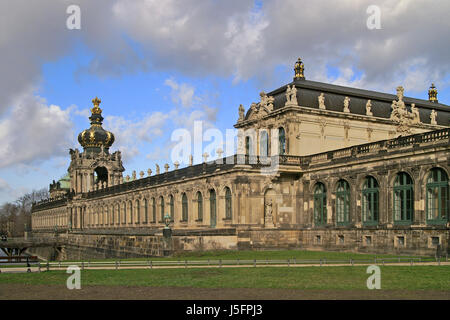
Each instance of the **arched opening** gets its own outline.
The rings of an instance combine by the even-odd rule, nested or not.
[[[170,212],[171,222],[175,221],[174,220],[174,199],[173,195],[170,195],[169,200]]]
[[[365,225],[374,225],[378,224],[379,214],[379,186],[377,180],[371,176],[367,176],[364,181],[362,192],[362,223]]]
[[[327,215],[326,200],[327,202],[326,195],[326,189],[323,183],[317,183],[314,190],[314,221],[315,225],[322,225],[326,223]]]
[[[252,144],[252,140],[250,136],[246,136],[245,139],[245,154],[248,156],[253,155]]]
[[[94,171],[94,182],[95,184],[102,183],[104,182],[107,186],[108,184],[108,172],[106,168],[102,166],[101,167],[97,167]]]
[[[439,168],[433,168],[430,172],[427,179],[426,190],[426,216],[428,224],[445,224],[448,222],[450,201],[449,198],[449,186],[447,173],[443,169]]]
[[[269,154],[269,139],[268,134],[266,130],[262,130],[260,134],[260,151],[259,155],[262,157],[267,157]]]
[[[394,223],[399,224],[411,224],[413,217],[414,204],[413,185],[413,181],[409,174],[405,172],[401,172],[396,175],[394,183],[394,207]]]
[[[216,211],[216,193],[214,189],[211,189],[210,192],[210,225],[213,229],[216,225],[216,216],[217,218]]]
[[[160,196],[160,213],[161,221],[159,222],[164,222],[164,216],[165,212],[164,214],[165,209],[164,200],[163,196]]]
[[[285,131],[283,127],[281,127],[278,129],[279,147],[279,155],[284,155],[286,152],[286,142]]]
[[[197,207],[198,221],[203,221],[203,199],[202,195],[200,191],[198,191],[197,194]]]
[[[349,223],[350,209],[350,188],[349,183],[345,180],[339,180],[336,191],[336,219],[338,225],[346,225]]]
[[[187,197],[185,193],[183,193],[182,198],[182,221],[187,222],[188,220],[188,202]]]
[[[229,187],[226,187],[225,190],[225,219],[230,220],[232,219],[232,198],[231,191]]]

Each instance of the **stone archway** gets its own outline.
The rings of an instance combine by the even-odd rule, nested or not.
[[[106,187],[108,184],[108,170],[105,168],[107,167],[99,166],[94,171],[94,183],[97,184],[102,184],[104,183]]]

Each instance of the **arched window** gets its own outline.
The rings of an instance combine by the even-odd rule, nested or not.
[[[140,206],[140,201],[137,199],[135,203],[136,210],[135,208],[136,214],[136,218],[135,220],[138,225],[140,222],[141,209]]]
[[[129,224],[132,224],[134,220],[133,215],[133,204],[131,200],[129,202]]]
[[[183,193],[182,196],[182,221],[188,222],[188,202],[187,197],[185,193]]]
[[[116,204],[116,210],[115,215],[116,213],[116,219],[115,217],[116,224],[119,224],[120,222],[120,208],[119,204]]]
[[[279,155],[284,155],[286,152],[286,144],[285,131],[283,127],[281,127],[278,129],[279,147]]]
[[[148,223],[148,202],[146,198],[144,200],[144,221],[142,222],[147,223]]]
[[[232,201],[231,192],[229,187],[226,187],[225,190],[225,219],[230,220],[232,219]]]
[[[123,209],[122,212],[122,223],[125,224],[127,223],[127,206],[125,200],[122,204]]]
[[[394,223],[399,224],[411,224],[413,217],[414,204],[413,185],[413,181],[409,175],[404,172],[398,173],[394,182]]]
[[[433,168],[430,172],[427,179],[426,190],[426,208],[427,216],[426,214],[427,223],[432,224],[446,224],[448,220],[450,208],[449,210],[450,203],[449,196],[449,186],[448,177],[446,173],[443,169],[439,168]]]
[[[164,216],[165,212],[164,214],[165,209],[164,204],[164,199],[161,195],[160,197],[160,211],[161,221],[159,222],[164,222]]]
[[[216,193],[214,189],[211,189],[210,192],[210,225],[211,227],[215,227],[216,225],[216,216],[217,218],[216,211]]]
[[[114,206],[112,203],[110,206],[110,213],[109,224],[112,225],[114,224]]]
[[[201,191],[197,192],[197,205],[198,221],[203,221],[203,198],[201,192],[199,192]]]
[[[346,225],[349,223],[350,209],[350,187],[347,181],[343,180],[339,180],[336,191],[336,217],[338,225]]]
[[[156,202],[155,198],[152,198],[152,221],[155,222],[156,222],[156,215],[157,217],[156,210]]]
[[[169,202],[170,210],[170,214],[171,220],[173,223],[174,219],[174,199],[173,195],[170,195]]]
[[[104,217],[103,224],[106,225],[108,224],[108,218],[109,212],[108,208],[109,209],[107,205],[104,208]]]
[[[267,131],[263,130],[260,134],[260,156],[265,157],[267,157],[269,154],[269,140]]]
[[[379,186],[377,181],[373,176],[369,176],[365,178],[362,191],[362,223],[365,225],[374,225],[378,224],[379,214]]]
[[[323,183],[317,183],[314,190],[314,221],[315,225],[322,225],[326,223],[327,215],[326,203],[327,199],[326,198],[326,189]]]

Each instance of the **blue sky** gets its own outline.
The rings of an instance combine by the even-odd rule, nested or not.
[[[293,64],[300,55],[304,60],[307,79],[393,93],[397,85],[403,85],[407,96],[427,99],[428,86],[434,81],[439,89],[439,102],[450,104],[450,62],[448,55],[449,30],[445,23],[445,12],[450,12],[448,1],[435,1],[432,7],[425,1],[342,1],[337,8],[332,1],[285,1],[281,3],[273,1],[151,1],[139,0],[130,4],[123,1],[43,1],[38,4],[10,0],[0,3],[0,11],[9,10],[10,16],[5,18],[0,33],[0,134],[3,144],[0,148],[0,203],[14,200],[25,192],[44,187],[65,174],[69,163],[68,148],[81,148],[77,141],[78,133],[89,127],[88,111],[92,106],[91,100],[97,96],[102,100],[104,128],[113,132],[117,138],[111,150],[121,149],[124,159],[125,175],[166,163],[170,163],[171,132],[182,127],[191,128],[194,120],[201,120],[207,126],[224,131],[232,128],[237,119],[239,103],[246,108],[259,100],[259,91],[268,92],[290,82],[293,76]],[[65,10],[69,4],[78,4],[81,10],[81,30],[68,30],[65,26],[68,15]],[[381,9],[381,30],[367,30],[367,7],[375,2]]]

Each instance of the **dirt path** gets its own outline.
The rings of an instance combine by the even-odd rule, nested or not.
[[[283,300],[338,299],[409,299],[432,300],[450,300],[450,291],[436,290],[417,290],[413,291],[397,290],[304,290],[280,289],[226,288],[217,289],[176,287],[139,287],[117,286],[86,286],[79,290],[68,290],[65,286],[55,285],[35,285],[11,284],[0,284],[0,299],[5,300],[13,299],[26,300],[42,299],[47,300],[64,299],[76,300],[80,299],[84,300],[97,299],[130,300],[243,300]]]

